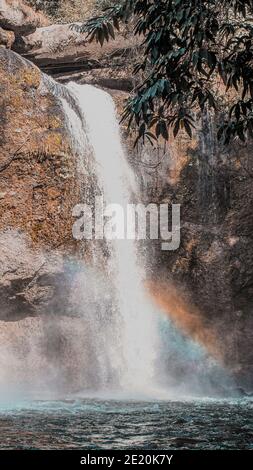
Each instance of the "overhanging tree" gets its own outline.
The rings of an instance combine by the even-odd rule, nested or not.
[[[129,99],[123,114],[123,119],[128,121],[129,127],[134,121],[138,128],[138,139],[146,137],[151,140],[160,136],[167,140],[169,135],[168,131],[171,126],[175,136],[182,127],[191,136],[194,125],[194,115],[199,109],[202,113],[206,107],[215,110],[218,106],[218,96],[213,90],[212,83],[221,80],[225,84],[224,93],[234,89],[233,102],[229,109],[223,108],[224,119],[219,128],[218,137],[226,143],[237,136],[244,142],[248,136],[253,137],[253,0],[121,0],[105,10],[103,14],[89,20],[78,28],[80,32],[86,33],[90,41],[95,40],[101,44],[115,38],[115,29],[119,30],[120,23],[132,22],[135,35],[140,35],[142,39],[143,53],[141,60],[134,68],[135,75],[142,71],[145,77]]]

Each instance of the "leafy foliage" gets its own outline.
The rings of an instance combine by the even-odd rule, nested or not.
[[[90,41],[95,40],[101,44],[115,38],[115,29],[118,30],[120,23],[127,23],[130,19],[134,19],[134,34],[139,35],[143,41],[144,54],[134,70],[135,75],[141,73],[144,77],[127,103],[123,116],[130,126],[133,121],[137,124],[139,130],[137,139],[146,137],[151,140],[160,136],[167,140],[170,126],[175,136],[182,127],[191,138],[194,122],[194,115],[199,109],[203,112],[206,107],[216,110],[218,106],[218,96],[213,90],[214,80],[221,79],[224,84],[225,93],[233,89],[234,102],[218,132],[218,137],[227,143],[237,136],[243,141],[249,136],[253,137],[253,0],[123,0],[106,9],[102,15],[92,18],[78,28],[81,32],[86,33]]]

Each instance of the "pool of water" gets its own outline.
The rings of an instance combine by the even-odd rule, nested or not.
[[[253,449],[253,401],[249,399],[227,400],[211,400],[156,402],[151,402],[112,400],[71,399],[59,401],[34,401],[27,403],[0,406],[0,449],[7,449],[123,449],[172,449]]]

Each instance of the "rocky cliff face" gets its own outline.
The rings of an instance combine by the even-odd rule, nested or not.
[[[83,201],[84,188],[94,187],[95,183],[92,174],[91,166],[87,160],[85,175],[80,167],[78,157],[74,152],[61,100],[55,94],[50,81],[42,74],[38,68],[15,53],[2,48],[0,52],[0,174],[0,235],[1,253],[0,262],[1,266],[0,285],[1,319],[14,319],[48,312],[51,302],[55,303],[59,297],[59,279],[60,277],[67,306],[68,291],[64,280],[66,276],[67,254],[75,256],[76,246],[72,236],[72,226],[75,219],[72,216],[73,206]],[[84,253],[88,257],[89,249],[87,245]],[[63,300],[62,290],[60,296]]]
[[[144,183],[144,199],[162,203],[181,203],[181,244],[179,250],[162,252],[159,243],[153,254],[150,278],[154,281],[151,290],[169,314],[171,306],[171,284],[179,288],[178,295],[185,300],[184,309],[179,311],[179,321],[187,329],[191,324],[193,306],[196,307],[203,320],[203,329],[214,329],[220,347],[228,364],[235,365],[237,374],[252,377],[252,348],[253,270],[252,266],[253,254],[253,199],[252,184],[253,168],[251,157],[253,149],[251,144],[234,143],[229,147],[221,147],[216,138],[215,119],[207,115],[199,122],[199,128],[191,142],[183,134],[168,144],[167,157],[153,172],[152,178],[148,177],[144,167],[141,172]],[[207,334],[205,340],[208,346],[209,339]]]
[[[43,265],[44,247],[55,249],[62,247],[65,252],[73,249],[71,211],[76,202],[80,202],[80,189],[76,175],[76,160],[70,149],[70,141],[62,108],[45,82],[39,69],[16,54],[5,49],[11,47],[63,83],[73,80],[83,83],[96,84],[111,91],[121,107],[122,102],[134,85],[130,70],[126,63],[138,46],[135,41],[122,35],[102,49],[96,44],[87,44],[84,37],[71,30],[68,25],[38,26],[38,19],[31,20],[31,11],[23,26],[16,17],[3,16],[5,6],[14,2],[0,1],[0,42],[5,48],[0,48],[0,86],[1,96],[0,133],[1,144],[0,165],[0,229],[3,233],[1,262],[2,268],[0,290],[5,307],[2,316],[9,319],[53,311],[50,306],[57,304],[56,286],[61,282],[67,295],[66,272],[61,253]],[[215,136],[215,120],[205,115],[192,142],[180,134],[176,141],[171,138],[166,156],[158,166],[161,155],[151,154],[152,165],[136,165],[143,188],[143,201],[181,203],[181,246],[176,252],[161,252],[159,243],[149,251],[151,292],[169,313],[171,306],[169,289],[172,283],[176,288],[173,302],[176,309],[175,294],[185,298],[184,308],[179,308],[182,323],[191,322],[191,313],[197,310],[203,321],[204,331],[215,326],[215,333],[219,338],[219,347],[224,350],[227,363],[236,365],[236,375],[252,377],[252,358],[253,258],[252,230],[253,226],[253,193],[252,189],[253,167],[251,160],[252,146],[238,143],[228,148],[218,146]],[[35,247],[42,249],[35,264],[31,266],[33,256],[28,245],[15,234],[17,245],[14,257],[8,258],[6,229],[25,232]],[[23,257],[25,261],[11,268],[15,257]],[[87,187],[95,184],[88,178]],[[194,307],[187,310],[187,303]]]
[[[14,226],[25,231],[36,242],[44,241],[54,246],[64,243],[70,231],[71,222],[69,215],[74,201],[78,199],[76,176],[76,161],[70,150],[71,142],[67,130],[64,114],[60,102],[51,92],[39,69],[15,54],[4,49],[0,49],[1,127],[1,145],[0,168],[1,190],[0,194],[1,212],[1,229]]]

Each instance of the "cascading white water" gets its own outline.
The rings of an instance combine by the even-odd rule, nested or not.
[[[118,375],[120,388],[125,391],[146,393],[155,387],[155,375],[156,357],[158,353],[158,319],[145,295],[143,284],[143,274],[137,262],[137,254],[134,240],[121,240],[115,239],[111,243],[109,267],[116,291],[116,300],[117,304],[116,315],[111,317],[111,345],[109,340],[107,353],[110,361],[109,367]],[[68,87],[72,95],[74,95],[81,111],[83,120],[83,132],[87,135],[90,147],[93,151],[97,167],[96,171],[100,186],[102,188],[105,204],[120,204],[125,210],[131,199],[131,194],[134,183],[134,177],[127,163],[121,141],[114,103],[110,95],[99,89],[89,85],[78,85],[71,82]],[[80,129],[76,128],[76,140],[80,139]],[[104,370],[104,376],[108,375]]]
[[[70,393],[95,396],[138,398],[177,398],[181,396],[211,395],[222,389],[231,388],[231,383],[220,366],[207,355],[205,350],[195,342],[180,333],[172,323],[160,313],[159,309],[151,303],[143,285],[144,273],[139,264],[140,258],[134,240],[116,240],[108,242],[109,258],[106,273],[100,268],[101,258],[101,244],[93,243],[93,266],[74,260],[65,260],[65,273],[68,277],[71,317],[68,316],[68,310],[50,311],[49,315],[1,325],[0,372],[0,398],[9,398],[11,390],[17,396],[32,396],[37,398],[45,393],[58,397]],[[95,162],[95,171],[106,204],[120,204],[124,210],[131,199],[132,193],[138,194],[133,173],[127,163],[122,144],[113,101],[109,95],[101,90],[87,85],[81,86],[71,83],[67,89],[44,75],[43,86],[52,93],[62,106],[74,151],[78,157],[78,173],[86,175],[91,162]],[[20,258],[21,265],[34,254],[19,234],[10,233],[4,235],[3,246],[8,246],[13,257]],[[61,288],[57,298],[60,305]],[[82,199],[87,201],[86,193]],[[89,159],[91,152],[94,158]],[[95,194],[97,189],[92,187]]]
[[[135,241],[131,239],[116,239],[107,242],[110,254],[107,265],[109,282],[99,281],[99,275],[95,276],[93,292],[99,305],[95,313],[88,302],[82,311],[92,335],[91,342],[93,346],[93,362],[90,366],[96,389],[94,393],[125,394],[129,397],[149,397],[164,398],[192,393],[203,393],[203,389],[212,390],[212,381],[216,373],[216,367],[199,345],[182,336],[151,301],[144,287],[145,273],[139,264],[140,258]],[[87,158],[91,152],[96,166],[95,171],[105,204],[116,204],[122,206],[126,215],[126,207],[131,201],[133,192],[138,196],[138,191],[133,173],[128,164],[120,136],[120,130],[113,100],[109,94],[93,86],[71,83],[67,85],[69,97],[60,96],[72,138],[74,148],[79,156],[79,168],[85,168]],[[99,255],[94,243],[94,266]],[[102,291],[111,290],[108,303]],[[83,295],[87,297],[87,286],[83,285]],[[86,388],[91,390],[91,384],[86,382]]]

